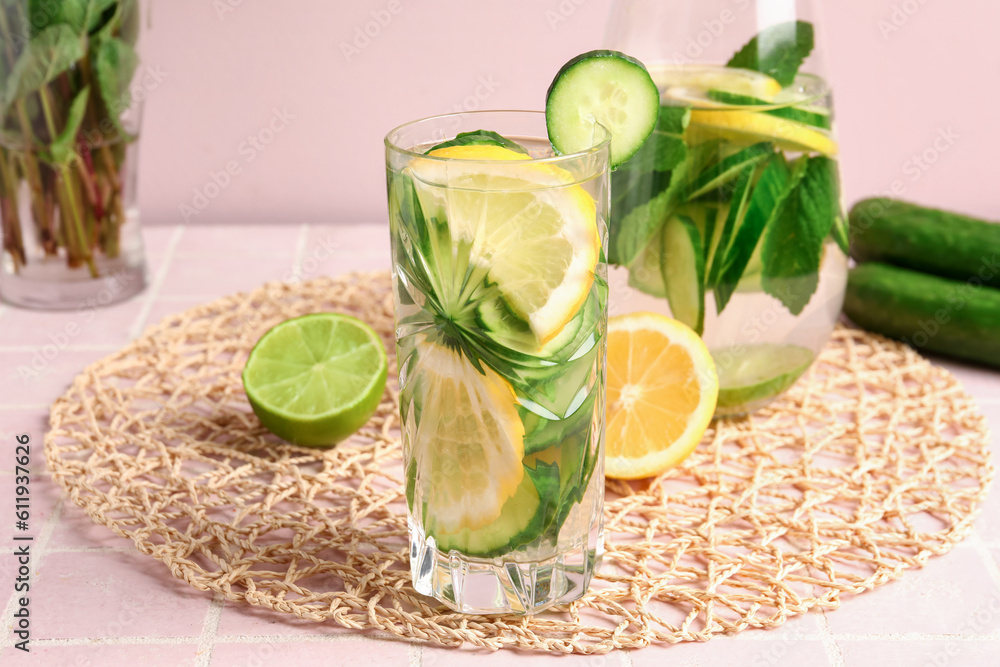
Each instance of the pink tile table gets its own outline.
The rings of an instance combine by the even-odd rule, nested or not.
[[[410,645],[376,632],[356,632],[330,625],[318,626],[263,609],[226,603],[171,577],[166,568],[89,518],[60,493],[46,472],[42,448],[49,406],[85,365],[113,351],[164,317],[231,292],[249,290],[269,280],[300,280],[325,274],[389,268],[388,230],[383,225],[315,226],[291,224],[254,227],[154,227],[145,231],[151,270],[149,289],[135,299],[100,312],[37,313],[0,305],[0,453],[0,516],[7,528],[0,530],[0,664],[39,667],[63,665],[226,667],[242,665],[376,665],[443,667],[508,664],[607,667],[746,665],[765,667],[785,664],[840,667],[923,665],[994,665],[1000,652],[1000,499],[992,493],[971,537],[950,554],[892,584],[854,599],[845,599],[840,610],[796,618],[774,631],[751,631],[701,644],[656,647],[601,656],[560,657],[516,652],[491,653]],[[31,535],[30,655],[16,649],[13,629],[20,594],[12,594],[17,572],[15,534]],[[20,534],[13,526],[13,437],[24,432],[32,438],[30,530]],[[980,402],[994,430],[993,450],[1000,454],[1000,373],[945,362]]]

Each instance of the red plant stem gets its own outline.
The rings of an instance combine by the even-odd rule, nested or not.
[[[101,222],[105,215],[105,208],[102,195],[99,189],[96,185],[97,177],[90,146],[82,136],[78,138],[79,153],[83,161],[85,169],[81,172],[83,176],[84,185],[87,191],[88,198],[92,203],[96,219]]]

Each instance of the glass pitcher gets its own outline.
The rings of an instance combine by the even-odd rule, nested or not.
[[[789,0],[619,0],[613,5],[606,44],[644,62],[662,93],[657,129],[638,154],[613,174],[609,258],[612,315],[636,311],[666,312],[697,330],[711,351],[719,371],[720,393],[716,416],[736,416],[760,408],[784,393],[806,371],[829,338],[842,307],[847,271],[848,234],[842,205],[831,93],[823,64],[822,25],[813,2]]]

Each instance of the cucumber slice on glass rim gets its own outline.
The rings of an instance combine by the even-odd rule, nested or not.
[[[612,170],[622,165],[636,153],[655,128],[660,108],[660,93],[644,65],[637,60],[620,52],[607,50],[595,50],[580,55],[567,62],[559,71],[548,89],[546,101],[546,121],[549,139],[554,149],[562,155],[583,151],[593,145],[595,123],[603,126],[611,133],[610,160]]]

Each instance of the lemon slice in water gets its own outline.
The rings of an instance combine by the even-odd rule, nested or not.
[[[417,463],[415,483],[419,490],[427,531],[432,534],[445,535],[483,528],[500,518],[505,502],[515,494],[523,479],[524,430],[516,408],[516,398],[510,385],[495,372],[484,366],[481,372],[459,353],[446,346],[431,342],[417,343],[413,376],[420,385],[414,392],[419,395],[419,415],[410,444],[413,450],[409,458]]]
[[[495,283],[514,312],[528,323],[541,345],[553,340],[578,311],[590,292],[601,246],[594,199],[566,170],[543,163],[529,162],[528,156],[497,146],[469,145],[444,148],[432,152],[431,157],[452,158],[448,161],[427,159],[413,161],[410,170],[425,207],[446,219],[453,241],[470,245],[469,260],[486,271],[490,281]]]

